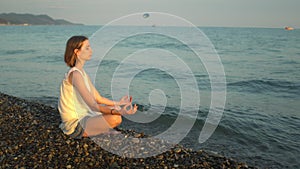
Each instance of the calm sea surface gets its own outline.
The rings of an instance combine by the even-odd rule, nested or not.
[[[199,135],[209,110],[211,88],[208,74],[204,66],[194,57],[188,57],[194,55],[187,46],[166,36],[151,34],[136,35],[119,42],[107,54],[100,64],[96,63],[89,64],[98,68],[95,80],[95,85],[104,96],[111,98],[111,82],[114,72],[126,57],[144,49],[161,49],[161,51],[170,51],[175,54],[190,67],[199,86],[195,88],[191,87],[191,90],[199,90],[201,95],[201,106],[194,126],[191,131],[181,143],[188,147],[195,149],[204,149],[234,158],[262,168],[298,168],[300,164],[300,115],[299,111],[300,105],[300,30],[288,31],[281,29],[247,28],[216,28],[204,27],[199,29],[204,32],[214,46],[222,62],[226,76],[227,95],[225,109],[221,120],[214,134],[203,144],[198,143]],[[28,99],[42,102],[52,106],[56,106],[59,93],[59,87],[65,73],[68,69],[63,60],[66,40],[73,35],[83,35],[91,37],[101,26],[0,26],[0,68],[1,72],[0,79],[0,92]],[[162,70],[153,68],[144,70],[135,75],[130,84],[129,89],[130,95],[134,96],[134,101],[143,107],[145,111],[151,107],[151,103],[167,103],[162,114],[154,121],[147,123],[138,123],[127,120],[122,124],[122,128],[132,128],[139,131],[143,131],[147,134],[156,135],[170,127],[175,120],[180,109],[180,87],[172,74]],[[186,35],[188,37],[193,36],[180,27],[164,28],[157,28],[150,29],[164,29]],[[124,79],[131,78],[134,65],[126,66],[122,75]],[[164,56],[167,52],[156,53],[155,59],[162,57],[158,62],[163,64],[170,62]],[[144,28],[138,27],[116,27],[117,32],[133,29],[139,30]],[[141,63],[148,62],[145,58],[154,60],[149,51],[141,59]],[[111,35],[102,38],[103,43],[110,40]],[[149,101],[150,94],[152,98],[158,97],[158,99]],[[166,97],[159,97],[163,93]],[[188,109],[186,113],[188,118]]]

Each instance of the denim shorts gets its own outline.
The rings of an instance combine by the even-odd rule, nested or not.
[[[81,139],[83,138],[84,130],[85,132],[84,128],[85,130],[87,120],[91,117],[90,116],[86,116],[80,120],[77,125],[73,133],[69,135],[71,138],[77,139]]]

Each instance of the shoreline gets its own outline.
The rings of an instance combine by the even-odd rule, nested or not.
[[[195,151],[185,148],[180,145],[176,145],[169,150],[155,156],[144,158],[130,158],[113,154],[103,149],[91,139],[87,138],[79,140],[75,140],[66,135],[59,129],[60,117],[56,108],[4,94],[0,92],[0,119],[2,136],[0,140],[0,168],[39,168],[43,167],[56,168],[256,168],[226,157],[201,150]],[[125,145],[131,144],[131,146],[135,146],[133,140],[137,141],[147,137],[142,133],[138,133],[132,130],[117,129],[123,134],[117,137],[127,136],[133,139]],[[97,138],[101,143],[120,148],[114,144],[110,144],[109,135],[104,135],[106,136]]]

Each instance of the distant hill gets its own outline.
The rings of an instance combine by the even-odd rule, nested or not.
[[[50,17],[47,15],[40,15],[26,14],[8,13],[4,13],[0,14],[0,25],[78,25],[80,24],[72,23],[71,22],[61,19],[54,19]]]

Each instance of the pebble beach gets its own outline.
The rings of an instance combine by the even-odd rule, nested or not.
[[[30,101],[0,93],[0,123],[1,127],[0,148],[0,168],[95,168],[190,168],[257,168],[249,166],[243,162],[239,162],[233,159],[202,150],[194,150],[186,148],[178,144],[166,151],[158,155],[145,158],[131,158],[127,156],[123,156],[117,155],[103,149],[90,138],[86,138],[79,140],[73,139],[66,135],[59,129],[60,117],[57,109],[40,103]],[[132,147],[141,139],[146,137],[151,138],[145,134],[136,132],[132,130],[126,130],[118,128],[121,133],[118,137],[132,137],[131,141],[125,144]],[[96,139],[104,144],[109,145],[110,134],[107,134]],[[112,144],[109,146],[115,146],[118,150],[120,146]]]

